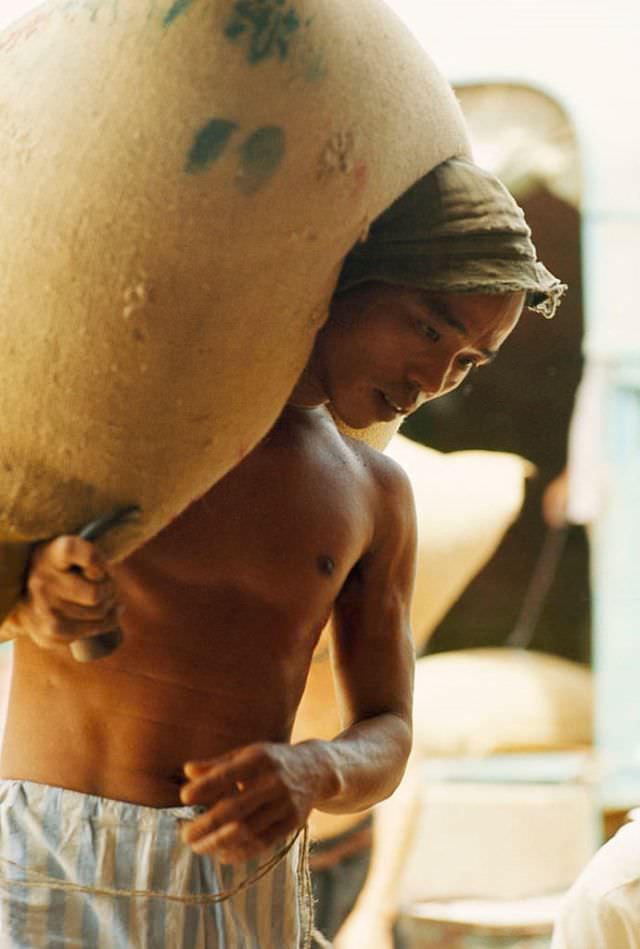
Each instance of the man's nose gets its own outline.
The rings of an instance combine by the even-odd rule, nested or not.
[[[415,393],[415,404],[416,408],[453,390],[464,380],[465,373],[458,363],[455,356],[449,361],[415,368],[409,375],[409,379]]]
[[[451,388],[451,368],[449,364],[441,364],[415,368],[409,375],[409,380],[415,395],[417,406],[438,397]]]

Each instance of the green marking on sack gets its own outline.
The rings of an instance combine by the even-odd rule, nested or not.
[[[193,4],[194,0],[174,0],[174,2],[166,14],[163,22],[165,27],[171,26],[175,20],[179,18],[182,14],[186,13]]]
[[[284,157],[286,149],[284,129],[276,126],[267,126],[260,128],[249,137],[243,145],[240,152],[240,161],[236,178],[236,184],[239,190],[247,195],[254,194],[267,184],[279,167]]]
[[[196,173],[204,171],[221,156],[232,134],[237,127],[237,123],[223,119],[213,119],[207,123],[197,132],[188,155],[185,171],[189,173]]]
[[[248,60],[252,65],[278,55],[283,62],[288,56],[292,38],[300,29],[301,22],[293,5],[287,0],[236,0],[233,5],[233,13],[225,28],[224,33],[229,40],[236,41],[246,36],[248,40]]]

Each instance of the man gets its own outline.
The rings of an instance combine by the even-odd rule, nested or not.
[[[472,368],[490,362],[518,321],[525,300],[554,310],[559,283],[538,264],[522,216],[503,188],[465,161],[454,159],[417,185],[379,221],[393,233],[455,209],[462,227],[460,189],[474,193],[491,225],[517,231],[520,263],[504,255],[505,235],[488,233],[488,245],[502,256],[501,269],[491,257],[490,282],[473,284],[476,264],[461,268],[467,284],[458,292],[453,271],[443,285],[428,262],[439,250],[423,233],[414,243],[427,248],[427,257],[407,268],[412,248],[400,249],[401,278],[362,257],[366,244],[349,258],[327,322],[280,420],[250,456],[148,544],[120,564],[107,566],[95,546],[76,537],[60,537],[35,551],[24,598],[5,626],[16,641],[12,689],[0,769],[0,869],[2,877],[2,946],[63,945],[159,947],[213,946],[292,947],[299,944],[303,925],[297,904],[297,876],[307,877],[299,834],[313,808],[339,814],[362,810],[392,793],[402,775],[410,747],[413,655],[407,620],[414,561],[414,518],[407,480],[393,463],[364,445],[339,434],[327,407],[353,429],[394,420],[460,384]],[[331,741],[288,742],[317,637],[333,612],[335,669],[342,694],[345,729]],[[125,641],[111,657],[91,666],[76,664],[67,649],[70,642],[109,631],[119,624]],[[369,246],[375,257],[379,228],[374,228]]]
[[[508,293],[520,288],[527,291],[527,303],[547,317],[552,316],[565,288],[536,261],[528,227],[519,208],[497,180],[464,161],[454,160],[440,166],[414,186],[374,224],[367,242],[353,249],[341,273],[339,289],[347,289],[360,280],[379,278],[395,284],[453,293],[476,291],[482,294]],[[317,902],[317,917],[327,935],[333,938],[353,907],[366,874],[371,850],[371,831],[362,815],[322,815],[314,817],[314,824],[323,828],[322,845],[312,851],[312,869]],[[309,735],[313,718],[307,701],[301,734]],[[352,942],[356,945],[362,933],[356,933]],[[318,712],[319,724],[328,715]],[[329,834],[330,825],[335,826],[334,837]]]

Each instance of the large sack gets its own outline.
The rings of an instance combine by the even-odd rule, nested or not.
[[[473,578],[492,557],[508,529],[519,515],[524,499],[526,478],[536,470],[531,463],[516,454],[476,450],[442,453],[398,435],[390,442],[387,452],[406,472],[412,485],[418,521],[417,567],[411,617],[413,634],[420,651],[433,631]]]
[[[276,417],[304,365],[336,281],[341,259],[374,218],[415,180],[444,159],[468,150],[461,114],[450,89],[400,21],[380,0],[55,0],[0,35],[0,261],[0,418],[0,534],[4,607],[16,593],[26,542],[73,529],[119,504],[135,502],[144,510],[141,522],[114,532],[104,549],[118,558],[161,528],[248,452]]]
[[[503,648],[474,648],[427,656],[418,661],[416,672],[414,714],[414,735],[417,752],[423,757],[481,755],[521,751],[546,750],[587,746],[592,743],[593,693],[591,672],[587,667],[554,655]]]

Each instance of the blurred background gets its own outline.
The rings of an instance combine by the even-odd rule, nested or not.
[[[470,128],[476,160],[503,179],[524,209],[542,261],[570,287],[557,319],[549,322],[529,313],[519,324],[500,359],[485,371],[473,374],[461,389],[428,405],[406,422],[403,433],[438,450],[480,449],[518,453],[534,463],[538,474],[528,480],[524,509],[495,554],[437,628],[427,648],[431,652],[460,647],[502,645],[515,627],[549,528],[542,511],[545,492],[566,467],[569,424],[582,371],[583,310],[580,211],[580,166],[575,131],[567,114],[550,96],[528,85],[498,82],[455,86]],[[572,525],[529,646],[584,662],[590,658],[590,598],[587,542],[583,525]]]
[[[443,642],[469,645],[502,642],[515,622],[545,530],[540,501],[547,485],[564,467],[578,381],[584,382],[573,439],[572,480],[577,497],[575,519],[589,522],[591,537],[591,594],[586,539],[580,528],[572,530],[533,640],[537,647],[585,662],[592,654],[595,676],[595,739],[605,759],[608,776],[602,791],[607,808],[627,807],[640,793],[640,705],[633,699],[640,665],[640,642],[637,631],[638,582],[636,549],[640,532],[640,411],[639,388],[640,325],[636,317],[634,277],[640,225],[640,93],[634,75],[635,50],[640,36],[640,8],[636,3],[557,0],[476,3],[451,0],[421,4],[398,0],[392,4],[455,86],[471,128],[476,160],[503,178],[523,204],[542,258],[571,286],[556,322],[524,319],[496,365],[414,419],[407,433],[440,448],[481,447],[517,451],[538,465],[539,477],[530,482],[523,515],[500,549],[432,639],[431,649],[443,649]]]

